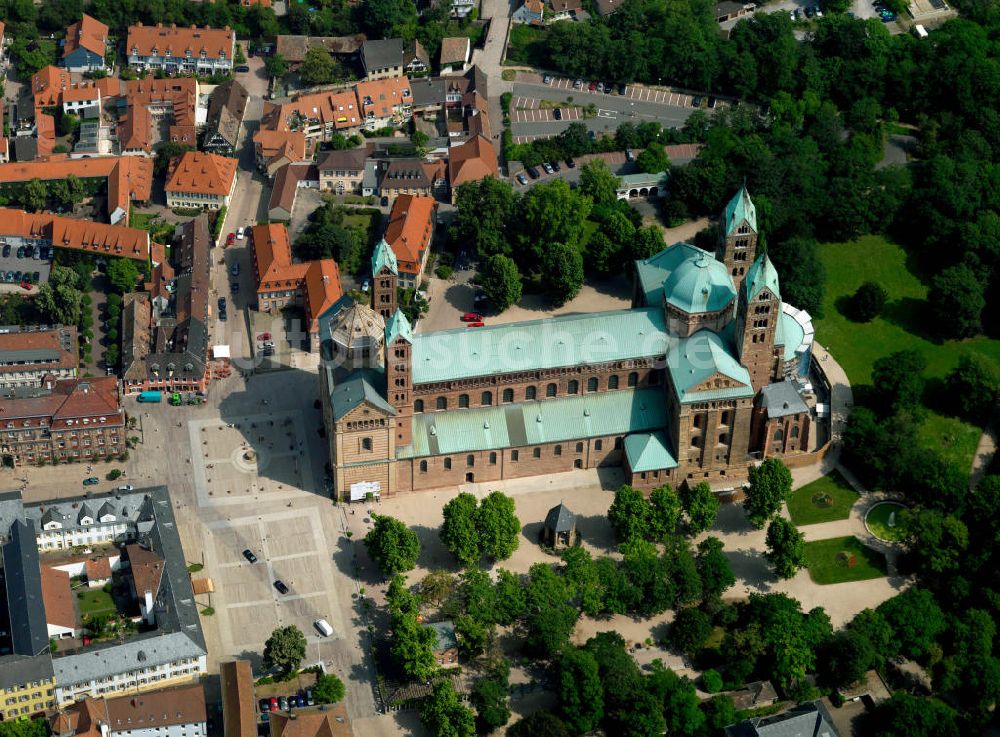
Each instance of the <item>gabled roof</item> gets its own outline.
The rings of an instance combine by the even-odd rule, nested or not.
[[[385,331],[386,337],[386,345],[390,345],[397,340],[403,340],[411,344],[413,341],[413,335],[411,326],[408,320],[402,312],[398,308],[395,312],[389,319],[386,325]]]
[[[309,326],[310,333],[319,333],[319,317],[343,296],[343,291],[338,264],[332,259],[322,259],[314,261],[306,262],[307,268],[304,279],[305,283],[305,295],[306,311],[310,321]]]
[[[370,404],[375,408],[393,417],[397,412],[384,398],[379,388],[384,387],[385,377],[381,372],[373,370],[361,370],[353,373],[344,381],[336,384],[331,392],[331,403],[334,419],[339,420],[352,410],[366,402]]]
[[[125,546],[126,552],[131,568],[131,574],[137,595],[141,598],[146,592],[150,592],[154,600],[157,596],[164,570],[164,559],[152,551],[133,543]]]
[[[767,255],[764,254],[757,258],[748,271],[742,287],[746,291],[748,303],[766,289],[770,291],[776,299],[780,299],[779,277],[777,272]]]
[[[109,31],[109,27],[87,14],[83,14],[81,20],[68,27],[63,54],[64,58],[82,47],[102,58],[106,52],[106,42]]]
[[[726,235],[731,235],[745,220],[753,232],[757,231],[756,209],[745,186],[727,203],[724,214]]]
[[[255,710],[254,682],[251,664],[248,660],[236,660],[220,663],[220,687],[222,694],[224,737],[257,737],[257,728]]]
[[[461,37],[447,37],[442,39],[440,51],[440,66],[444,66],[457,63],[462,64],[468,63],[470,55],[470,38],[463,36]]]
[[[545,517],[544,527],[555,532],[565,532],[574,529],[576,524],[576,515],[563,503],[560,504],[550,509]]]
[[[398,265],[396,257],[392,249],[383,237],[375,247],[372,258],[372,272],[373,276],[379,274],[383,268],[388,268],[391,273],[398,275]]]
[[[222,136],[230,146],[235,146],[249,97],[247,90],[237,80],[229,80],[216,88],[210,97],[206,125],[206,136],[209,137],[216,133]]]
[[[720,336],[708,330],[701,330],[691,337],[682,339],[671,352],[667,360],[674,390],[679,400],[684,403],[698,401],[753,397],[754,393],[749,373],[730,352]],[[711,380],[712,386],[703,386]]]
[[[178,687],[116,697],[107,699],[107,710],[112,734],[135,729],[137,725],[147,730],[167,728],[173,725],[204,724],[208,718],[203,685],[197,683]]]
[[[35,526],[32,520],[16,520],[3,532],[8,541],[1,547],[6,590],[6,600],[11,646],[14,654],[26,656],[36,656],[48,649],[48,638],[44,612],[40,567],[35,535]]]
[[[397,259],[397,268],[401,271],[414,275],[419,274],[423,261],[423,254],[430,246],[433,219],[436,208],[436,201],[429,196],[402,194],[395,199],[390,214],[384,237]]]
[[[347,55],[357,53],[366,39],[365,34],[359,33],[346,36],[327,36],[281,35],[277,36],[275,53],[280,54],[288,63],[302,63],[308,50],[313,47],[321,47],[330,54]]]
[[[78,626],[73,593],[71,589],[70,576],[68,572],[56,569],[43,564],[40,568],[42,592],[44,603],[45,620],[49,624],[72,630],[76,630]]]
[[[324,711],[301,711],[296,714],[277,712],[269,712],[270,734],[274,737],[350,737],[354,735],[344,703],[340,703],[334,706],[327,706]]]
[[[366,70],[379,69],[402,65],[403,61],[404,41],[398,37],[393,39],[366,40],[362,45],[361,52]]]
[[[167,56],[184,57],[189,50],[193,58],[199,58],[204,50],[208,58],[219,59],[224,54],[225,58],[232,59],[235,42],[235,32],[228,27],[221,29],[209,28],[165,26],[161,23],[154,26],[145,26],[140,23],[129,27],[125,54],[135,53],[140,56]]]
[[[767,410],[768,419],[809,412],[808,407],[802,398],[794,383],[787,380],[773,383],[764,387],[760,390],[760,406]]]
[[[166,192],[172,192],[210,194],[222,197],[229,195],[236,177],[238,160],[222,156],[194,151],[185,151],[178,160],[173,161],[165,186]]]
[[[624,441],[624,448],[629,467],[634,472],[644,472],[674,468],[678,465],[670,449],[670,445],[666,434],[663,430],[650,433],[629,434]]]
[[[328,169],[339,169],[344,170],[363,171],[369,155],[367,147],[354,148],[330,151],[322,153],[317,161],[317,168],[321,171]]]
[[[497,157],[496,150],[492,143],[480,134],[457,146],[449,147],[449,173],[450,185],[453,189],[466,182],[480,180],[488,176],[497,176]]]
[[[726,737],[840,737],[831,717],[822,702],[816,701],[800,705],[784,713],[769,717],[748,719],[735,725],[727,726],[725,730]]]

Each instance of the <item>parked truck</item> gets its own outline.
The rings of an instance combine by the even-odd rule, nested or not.
[[[141,403],[158,403],[162,401],[161,391],[147,391],[139,394],[137,401]]]

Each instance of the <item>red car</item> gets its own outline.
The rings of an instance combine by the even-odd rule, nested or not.
[[[272,336],[269,332],[265,332],[257,336],[257,340],[260,341],[266,341],[270,340]]]
[[[588,89],[592,92],[596,90],[597,86],[596,82],[592,81],[589,85]]]
[[[468,328],[471,328],[484,327],[484,322],[480,321],[475,321],[477,322],[469,322],[467,325]]]
[[[277,711],[279,706],[277,697],[271,697],[270,699],[270,703],[271,711]]]
[[[232,232],[228,234],[226,242],[227,245],[231,245],[235,242],[236,238],[236,234]]]
[[[32,285],[29,282],[23,281],[20,283],[20,287],[26,290],[30,290]]]
[[[464,322],[480,322],[484,319],[481,314],[473,312],[467,312],[462,315],[461,320]]]

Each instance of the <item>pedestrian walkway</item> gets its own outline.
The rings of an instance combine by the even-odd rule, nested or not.
[[[994,411],[981,436],[974,456],[970,473],[970,490],[975,490],[981,480],[987,473],[996,455],[997,447],[998,427],[1000,427],[1000,405]]]

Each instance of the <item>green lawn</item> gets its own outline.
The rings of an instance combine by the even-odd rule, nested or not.
[[[894,512],[898,515],[905,507],[900,504],[889,502],[883,502],[872,507],[866,515],[865,522],[872,534],[885,541],[892,542],[903,539],[902,529],[897,525],[889,527],[889,519]]]
[[[514,24],[510,31],[507,53],[507,59],[509,63],[543,66],[547,56],[546,42],[548,33],[547,29],[521,24]]]
[[[794,491],[787,504],[792,521],[799,526],[849,518],[851,508],[858,498],[858,494],[840,473],[835,470],[832,473]]]
[[[876,578],[886,576],[886,562],[883,554],[866,546],[853,536],[849,536],[805,543],[805,557],[810,576],[815,583],[823,585]]]
[[[78,606],[81,616],[99,614],[115,614],[117,610],[111,594],[105,592],[100,588],[94,589],[87,589],[77,593]]]
[[[829,349],[846,372],[853,385],[870,383],[872,365],[879,358],[903,349],[918,349],[927,359],[927,378],[942,378],[953,368],[963,353],[979,353],[1000,364],[1000,341],[982,337],[958,341],[935,342],[923,328],[929,323],[925,315],[927,287],[910,268],[903,249],[879,236],[866,236],[851,242],[821,244],[819,252],[827,273],[826,297],[824,305],[825,317],[815,321],[817,340]],[[930,412],[918,433],[928,447],[935,447],[947,458],[965,467],[970,467],[981,429],[959,420]],[[861,283],[868,280],[880,283],[890,296],[884,315],[869,323],[859,324],[848,320],[837,306],[838,302],[853,294]]]

